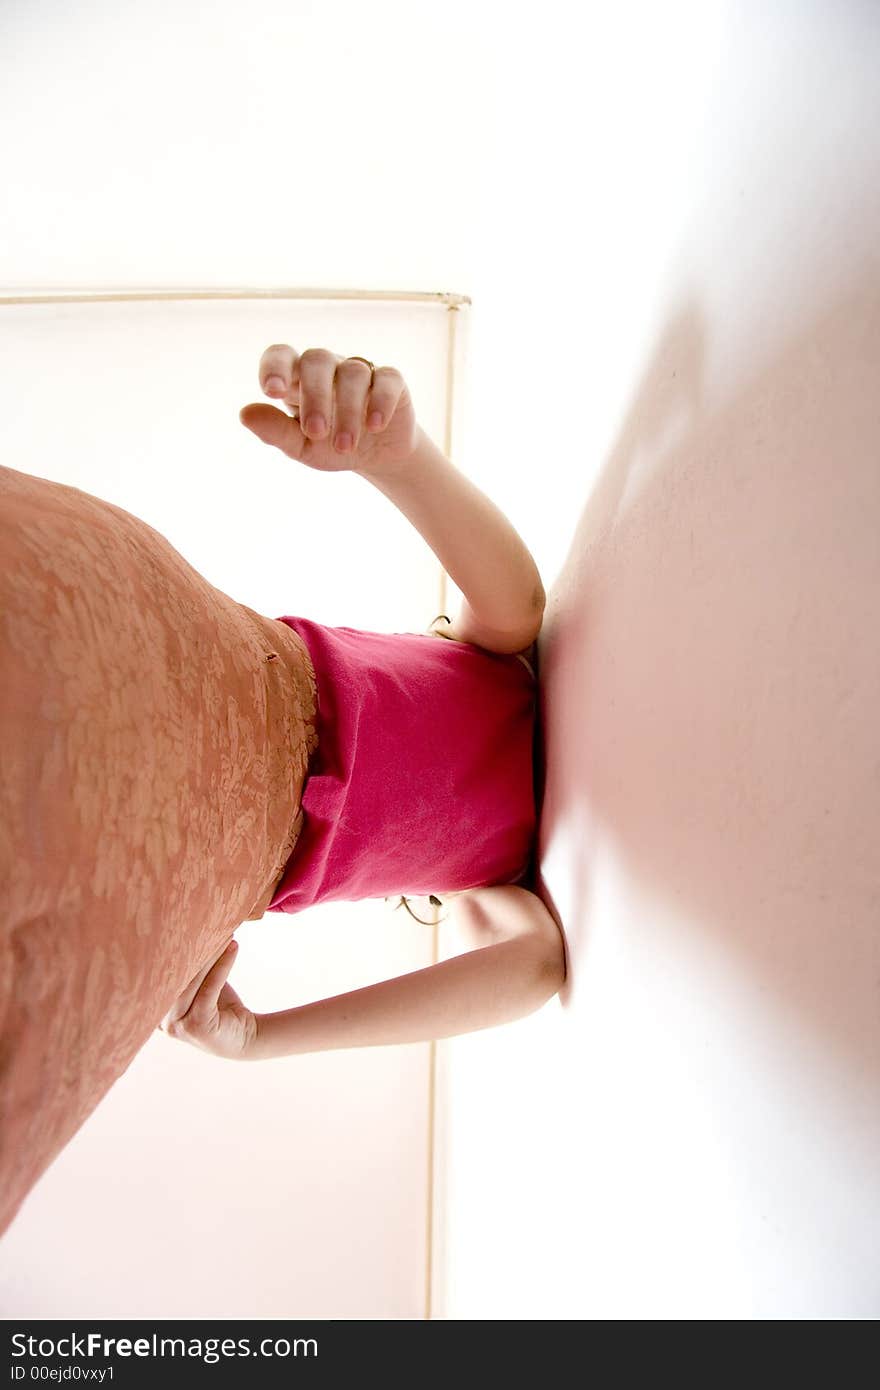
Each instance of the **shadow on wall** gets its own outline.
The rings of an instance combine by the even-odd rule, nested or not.
[[[595,838],[609,839],[630,878],[717,938],[787,1008],[862,1066],[876,1050],[877,942],[880,898],[880,269],[873,267],[719,411],[708,411],[702,387],[707,329],[696,307],[682,313],[661,340],[600,481],[583,512],[565,564],[551,593],[540,643],[541,710],[546,766],[539,855],[562,824],[579,827],[571,910],[565,923],[571,973],[561,998],[568,1003],[589,925]],[[684,426],[671,448],[660,437],[678,416]]]

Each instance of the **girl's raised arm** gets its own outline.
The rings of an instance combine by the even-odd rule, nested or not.
[[[536,563],[517,532],[494,503],[463,475],[419,427],[416,448],[404,463],[386,467],[365,465],[354,470],[381,491],[416,527],[464,596],[464,604],[449,634],[501,653],[522,651],[535,640],[541,628],[546,596]]]
[[[342,358],[326,349],[309,349],[300,355],[289,345],[275,344],[264,351],[258,372],[263,392],[285,403],[293,411],[290,416],[262,402],[243,407],[239,417],[258,437],[311,468],[326,472],[354,471],[383,493],[416,527],[465,598],[462,612],[446,634],[500,652],[521,652],[535,640],[542,624],[546,596],[535,561],[517,532],[496,506],[450,462],[418,425],[408,387],[396,367],[377,367],[360,357]]]

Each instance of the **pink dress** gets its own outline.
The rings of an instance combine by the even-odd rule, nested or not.
[[[317,749],[312,755],[302,798],[303,825],[295,847],[266,910],[295,913],[319,902],[449,892],[519,881],[529,868],[537,826],[532,758],[538,686],[528,663],[516,655],[503,655],[429,634],[379,633],[323,624],[286,615],[280,619],[303,639],[314,667],[317,693]]]

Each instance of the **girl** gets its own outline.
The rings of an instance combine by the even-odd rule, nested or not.
[[[358,357],[343,359],[321,349],[298,354],[286,344],[268,347],[259,364],[262,390],[290,406],[290,417],[262,404],[244,408],[240,418],[259,438],[308,466],[324,471],[352,470],[370,481],[414,523],[465,597],[456,623],[441,615],[445,629],[431,634],[497,654],[502,660],[480,661],[476,653],[471,673],[445,660],[428,672],[425,692],[445,718],[422,706],[403,742],[421,737],[416,757],[439,753],[439,763],[477,755],[470,745],[462,756],[459,739],[450,736],[450,719],[491,720],[493,695],[501,707],[495,717],[510,722],[510,691],[523,689],[523,674],[509,665],[521,652],[534,657],[546,599],[533,558],[500,512],[450,464],[418,426],[409,392],[399,372]],[[562,937],[541,898],[502,879],[501,885],[448,893],[453,923],[474,948],[472,952],[412,974],[278,1014],[253,1015],[227,981],[237,948],[234,940],[191,980],[162,1023],[166,1033],[223,1057],[251,1060],[324,1049],[438,1039],[509,1021],[536,1009],[559,989],[565,973]],[[445,806],[436,786],[426,805],[429,818],[453,811],[453,845],[434,827],[432,864],[426,841],[407,888],[425,894],[425,881],[449,883],[457,875],[489,882],[506,866],[479,861],[497,827],[487,825],[478,845],[461,805]],[[531,728],[518,713],[511,732],[515,743],[486,774],[504,782],[499,811],[509,841],[504,847],[525,877],[534,829],[531,795]],[[387,834],[379,839],[356,892],[324,891],[319,900],[384,895],[403,866],[388,861],[401,842]],[[385,797],[399,813],[396,833],[412,819],[413,805],[385,787]],[[366,660],[401,648],[399,634],[369,644]],[[420,673],[419,639],[413,639],[403,667],[414,681]],[[423,794],[439,773],[436,758],[418,772]],[[443,693],[460,701],[453,711],[436,695],[444,664],[449,672]],[[488,814],[486,790],[476,787],[477,817]],[[302,880],[306,844],[290,863]],[[276,892],[267,910],[285,910],[285,894]],[[518,762],[519,783],[502,775]],[[467,853],[451,867],[449,858],[463,845]],[[298,623],[306,637],[315,638],[313,625]],[[329,654],[315,643],[312,650],[326,663]],[[352,836],[371,827],[355,825]],[[314,892],[301,905],[318,901]]]
[[[2,599],[0,717],[5,755],[0,790],[0,1193],[0,1231],[9,1223],[26,1193],[156,1028],[226,1058],[250,1060],[322,1049],[433,1040],[510,1021],[541,1007],[565,979],[563,935],[542,900],[526,887],[536,841],[532,760],[536,690],[532,665],[546,597],[533,558],[499,510],[450,463],[420,428],[401,372],[359,358],[274,344],[260,358],[260,387],[291,413],[261,403],[244,407],[240,420],[264,442],[318,471],[352,470],[384,494],[415,525],[465,597],[454,623],[443,614],[426,634],[382,634],[323,626],[300,617],[265,618],[211,586],[154,530],[126,511],[75,489],[0,467],[0,526]],[[469,951],[430,968],[285,1012],[255,1017],[228,983],[235,926],[269,911],[296,912],[318,901],[428,893],[440,887]]]

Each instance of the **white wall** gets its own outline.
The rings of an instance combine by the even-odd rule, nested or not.
[[[573,971],[566,995],[523,1023],[443,1044],[433,1307],[438,1317],[747,1317],[876,1315],[878,1006],[876,994],[877,852],[877,482],[878,10],[870,3],[567,4],[342,4],[186,5],[78,5],[35,0],[4,10],[0,120],[17,135],[0,150],[0,278],[8,285],[251,283],[449,289],[473,296],[456,459],[495,498],[528,541],[552,590],[542,654],[549,770],[542,838],[545,878],[566,925]],[[253,1214],[263,1177],[258,1158],[280,1139],[275,1119],[265,1144],[246,1146],[224,1217],[282,1290],[261,1315],[420,1316],[417,1241],[403,1204],[384,1241],[350,1145],[334,1174],[353,1200],[335,1228],[304,1216],[302,1170],[288,1184],[299,1214],[275,1242]],[[150,1315],[152,1210],[208,1221],[194,1187],[163,1188],[141,1167],[117,1201],[137,1225],[113,1271],[119,1315]],[[146,1127],[161,1133],[160,1110],[137,1118],[129,1111],[92,1120],[97,1173],[122,1172]],[[383,1090],[368,1051],[316,1058],[313,1077],[377,1087],[354,1118],[363,1136]],[[253,590],[249,551],[230,558],[230,592],[267,612],[291,581],[274,570]],[[326,1245],[381,1257],[382,1306],[369,1279],[335,1284]],[[27,1241],[31,1285],[75,1315],[51,1248]],[[189,495],[170,537],[196,565],[215,553]],[[405,1120],[387,1104],[371,1141],[371,1180]],[[278,1063],[234,1098],[249,1127]],[[59,1196],[59,1232],[81,1236],[75,1204]],[[201,1312],[188,1266],[175,1315]],[[351,967],[381,974],[374,933]],[[301,313],[286,308],[276,337],[298,343]],[[38,406],[55,432],[54,363]],[[397,359],[395,326],[378,354],[360,341],[346,350]],[[210,1105],[186,1116],[219,1143]],[[239,407],[238,366],[220,393]],[[83,1269],[84,1287],[107,1287],[101,1270]],[[353,1117],[324,1120],[334,1142]],[[0,1267],[16,1271],[9,1240],[0,1249]],[[149,1048],[130,1071],[148,1082]],[[370,622],[348,609],[325,621]]]
[[[880,975],[880,543],[880,8],[869,4],[737,4],[631,9],[592,8],[578,43],[550,24],[541,34],[519,25],[497,59],[507,75],[508,156],[497,172],[497,219],[513,228],[527,169],[531,224],[500,257],[495,297],[477,296],[483,324],[517,352],[473,345],[470,380],[484,380],[494,357],[494,399],[524,396],[528,425],[480,421],[534,500],[528,532],[553,584],[540,651],[548,773],[541,837],[544,879],[566,926],[572,971],[563,998],[522,1024],[442,1044],[444,1175],[437,1255],[438,1315],[454,1318],[875,1318],[880,1310]],[[515,93],[553,72],[540,100],[520,108]]]

